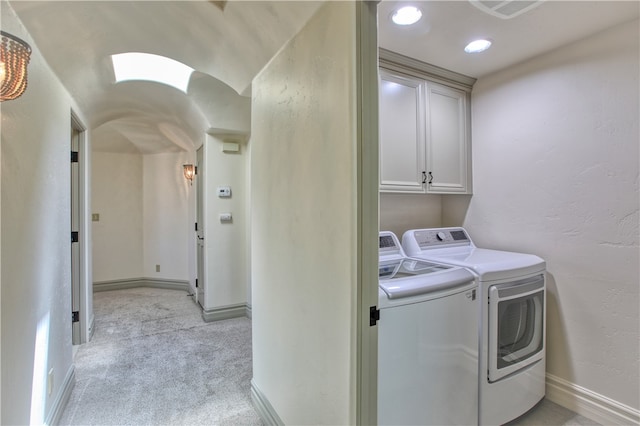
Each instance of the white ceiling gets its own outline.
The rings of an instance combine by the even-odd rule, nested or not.
[[[10,2],[48,63],[76,100],[90,123],[84,123],[92,129],[94,149],[101,151],[151,153],[190,150],[201,144],[208,129],[216,129],[234,133],[247,133],[250,129],[250,87],[253,78],[285,43],[298,32],[321,4],[313,1],[39,1],[14,0]],[[482,12],[464,0],[406,2],[384,1],[379,4],[379,43],[381,47],[472,77],[480,77],[620,23],[639,18],[639,1],[565,1],[549,0],[538,7],[515,18],[504,20]],[[157,83],[139,82],[115,83],[109,55],[130,51],[152,53],[169,57],[196,69],[187,94]],[[397,5],[415,4],[423,9],[424,17],[413,27],[399,27],[392,24],[388,16]],[[477,36],[492,38],[494,46],[483,54],[467,55],[462,50],[466,43]]]
[[[397,1],[385,0],[379,4],[379,45],[389,50],[472,77],[478,78],[624,22],[639,18],[640,1],[566,1],[550,0],[542,2],[535,8],[509,19],[502,19],[486,13],[464,0],[434,1]],[[392,23],[390,17],[394,9],[404,5],[414,5],[422,8],[423,16],[419,22],[411,26],[401,27]],[[489,50],[476,54],[467,54],[463,50],[467,43],[478,38],[488,38],[494,42]]]

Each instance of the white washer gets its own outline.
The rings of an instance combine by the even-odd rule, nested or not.
[[[545,323],[546,301],[544,260],[534,255],[477,248],[464,228],[433,228],[407,231],[403,236],[402,245],[407,255],[431,261],[468,268],[477,276],[480,296],[479,375],[479,425],[497,425],[506,423],[522,415],[538,403],[545,396]]]
[[[379,240],[379,290],[378,357],[378,425],[464,425],[477,424],[478,403],[477,386],[478,367],[477,322],[478,299],[476,278],[467,269],[407,258],[396,236],[389,232],[381,232]]]

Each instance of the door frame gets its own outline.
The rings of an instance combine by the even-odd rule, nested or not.
[[[358,240],[357,253],[357,314],[356,423],[360,425],[377,425],[378,335],[378,327],[370,325],[371,307],[378,307],[378,297],[379,174],[378,95],[378,64],[377,11],[378,1],[356,1],[356,5],[357,121],[357,194]]]
[[[90,212],[89,179],[89,166],[88,168],[90,150],[88,144],[87,128],[77,114],[72,110],[70,116],[70,142],[73,135],[72,129],[78,132],[78,189],[78,226],[79,236],[78,240],[79,248],[79,280],[76,284],[79,297],[79,326],[78,335],[73,337],[73,344],[82,344],[90,341],[93,331],[93,320],[91,276],[90,259],[91,236],[89,216]]]
[[[196,159],[195,163],[196,171],[196,195],[195,200],[196,208],[195,215],[197,227],[195,232],[196,240],[196,277],[195,300],[204,311],[205,306],[206,260],[206,244],[204,231],[206,227],[205,218],[206,217],[205,210],[205,180],[206,170],[204,162],[205,154],[205,143],[196,149],[195,155]]]

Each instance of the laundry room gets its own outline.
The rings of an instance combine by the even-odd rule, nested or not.
[[[638,103],[638,20],[615,26],[478,79],[470,94],[470,134],[472,189],[466,194],[429,193],[428,182],[413,192],[383,189],[380,195],[380,230],[393,232],[400,238],[407,229],[463,226],[477,245],[494,249],[536,254],[547,263],[547,342],[546,397],[605,422],[637,422],[639,394],[638,381]]]

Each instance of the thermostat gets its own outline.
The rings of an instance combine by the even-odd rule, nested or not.
[[[231,191],[230,187],[226,186],[222,186],[224,187],[219,187],[217,188],[217,192],[218,196],[222,198],[227,197],[231,197]]]

